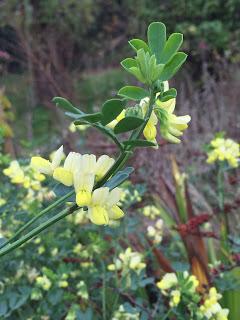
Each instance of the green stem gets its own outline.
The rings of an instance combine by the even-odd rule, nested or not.
[[[0,244],[0,249],[11,243],[25,230],[35,222],[39,219],[45,214],[59,205],[65,200],[74,194],[74,190],[63,196],[56,201],[40,212],[34,217],[30,220],[18,230],[17,231],[12,238],[11,238],[5,242],[1,245]]]
[[[228,254],[228,257],[230,254],[230,250],[228,240],[229,227],[228,222],[228,218],[225,212],[224,211],[224,173],[221,163],[220,163],[218,168],[217,181],[218,198],[218,202],[220,217],[220,228],[221,246],[224,252]],[[222,255],[222,259],[226,262],[226,255]]]
[[[23,244],[27,241],[31,239],[41,232],[45,229],[52,225],[58,221],[62,219],[68,215],[72,213],[78,208],[76,204],[71,207],[63,210],[59,213],[45,222],[43,223],[39,226],[35,228],[24,236],[22,237],[18,240],[11,244],[10,244],[1,250],[0,251],[0,257],[3,256],[17,248]]]

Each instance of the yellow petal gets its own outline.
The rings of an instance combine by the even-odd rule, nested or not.
[[[89,215],[90,219],[94,224],[99,225],[107,225],[109,223],[109,219],[108,214],[105,208],[100,206],[96,206],[89,208]]]
[[[109,213],[110,220],[111,219],[116,220],[122,218],[124,216],[124,212],[116,205],[112,207]]]
[[[38,156],[34,156],[36,157],[32,157],[30,166],[32,167],[39,172],[42,173],[50,175],[52,174],[52,166],[50,162],[50,161]]]
[[[79,191],[76,195],[76,202],[79,207],[86,206],[90,205],[91,201],[91,193],[87,191],[83,190],[81,191]]]
[[[148,123],[147,123],[146,127],[144,129],[143,134],[146,139],[150,141],[154,140],[156,138],[157,132],[156,128],[155,126]]]
[[[55,169],[53,173],[53,178],[66,186],[72,186],[73,184],[73,176],[72,172],[61,167],[59,167]]]

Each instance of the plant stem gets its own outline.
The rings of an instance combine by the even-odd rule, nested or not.
[[[45,214],[59,205],[65,200],[74,194],[74,190],[63,196],[56,201],[40,212],[34,217],[30,220],[18,230],[17,231],[12,238],[11,238],[5,242],[1,245],[0,244],[0,249],[11,243],[25,230],[31,225],[39,219]]]
[[[27,241],[31,239],[44,230],[58,221],[62,219],[73,212],[79,207],[75,204],[69,208],[63,210],[59,213],[45,222],[43,223],[39,226],[35,228],[24,236],[19,239],[11,244],[0,250],[0,257],[3,256],[17,248],[23,244]]]
[[[220,228],[221,246],[224,251],[224,252],[228,254],[228,257],[230,254],[230,250],[228,242],[228,237],[229,229],[228,222],[228,218],[225,212],[224,211],[224,173],[221,162],[218,167],[217,180],[218,201],[218,202],[220,217]],[[223,260],[226,261],[226,254],[222,256]]]

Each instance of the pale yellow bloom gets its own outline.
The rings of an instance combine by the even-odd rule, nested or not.
[[[11,182],[16,184],[20,184],[24,183],[24,177],[25,179],[24,172],[20,166],[17,160],[14,160],[10,162],[10,166],[7,168],[3,170],[3,173],[10,178],[11,178]]]
[[[102,180],[101,179],[112,166],[114,164],[115,160],[107,155],[103,155],[99,157],[96,163],[95,169],[96,181]]]
[[[205,316],[208,319],[215,319],[222,320],[226,320],[229,318],[227,318],[229,311],[228,309],[222,309],[221,305],[219,304],[218,300],[220,300],[222,296],[217,291],[215,287],[211,287],[213,288],[210,288],[209,292],[205,299],[203,304],[200,308],[200,311],[204,317]]]
[[[176,101],[175,97],[165,102],[160,102],[162,101],[157,100],[156,105],[156,110],[160,113],[162,121],[161,120],[160,131],[163,138],[173,143],[180,143],[181,141],[178,137],[182,136],[184,130],[188,129],[188,124],[192,118],[188,115],[182,116],[177,116],[173,113],[175,109]]]
[[[118,187],[109,192],[109,188],[103,187],[95,190],[94,191],[92,195],[91,202],[88,206],[88,214],[91,221],[96,224],[99,225],[109,224],[109,220],[116,220],[122,218],[124,215],[123,211],[117,205],[121,197],[121,191]]]
[[[123,252],[119,254],[118,258],[116,258],[113,264],[108,265],[108,269],[109,271],[122,270],[126,270],[131,269],[136,271],[140,271],[146,267],[146,265],[143,261],[143,256],[141,253],[137,252],[133,252],[131,248],[129,247]]]
[[[221,137],[213,139],[210,143],[210,144],[212,148],[213,149],[208,152],[208,156],[207,163],[213,163],[217,161],[227,161],[229,165],[229,166],[234,168],[238,167],[240,155],[240,145],[232,139],[228,139],[220,138]]]
[[[39,156],[32,157],[31,162],[31,166],[37,171],[44,174],[51,175],[52,175],[55,169],[59,166],[61,162],[64,157],[63,146],[61,146],[54,154],[51,161],[45,159]]]
[[[64,162],[64,163],[63,167],[58,167],[54,169],[53,174],[53,178],[63,184],[67,186],[72,186],[73,184],[73,176],[75,172],[76,171],[80,169],[81,163],[81,157],[82,157],[79,153],[71,152],[70,152],[66,158]]]
[[[45,275],[41,276],[39,276],[36,278],[36,282],[38,286],[42,288],[43,290],[47,291],[51,288],[52,284],[51,280]]]
[[[179,302],[180,304],[181,296],[181,292],[178,290],[172,290],[170,296],[171,296],[170,303],[169,303],[171,307],[175,307],[178,306]]]
[[[164,275],[161,281],[158,282],[157,285],[160,290],[164,292],[164,291],[169,289],[176,285],[177,285],[178,281],[177,277],[175,273],[168,273]]]
[[[6,200],[2,198],[0,198],[0,207],[5,205],[6,204]]]

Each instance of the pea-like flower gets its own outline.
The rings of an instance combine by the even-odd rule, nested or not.
[[[54,154],[52,159],[51,161],[46,159],[39,156],[32,157],[31,162],[31,166],[36,170],[41,173],[49,175],[53,175],[54,170],[58,167],[59,167],[61,162],[64,157],[63,146],[61,146]]]
[[[188,124],[192,118],[188,115],[182,116],[177,116],[173,113],[175,109],[176,104],[176,100],[177,99],[173,98],[167,101],[163,102],[159,100],[156,101],[156,106],[155,111],[160,121],[160,132],[163,138],[170,142],[175,143],[180,143],[181,141],[178,137],[182,136],[183,135],[183,131],[187,129],[188,128]]]
[[[218,300],[220,300],[222,296],[217,291],[215,287],[211,287],[213,288],[210,288],[209,292],[205,299],[203,304],[200,308],[200,311],[204,317],[205,316],[208,319],[227,320],[229,311],[228,309],[223,309],[219,303]]]
[[[221,137],[217,137],[210,142],[210,150],[208,153],[207,163],[213,163],[218,161],[222,162],[225,161],[227,162],[229,166],[234,168],[238,167],[240,155],[240,146],[238,143],[231,139],[225,139]]]
[[[124,213],[117,204],[121,198],[121,188],[116,188],[111,191],[107,187],[103,187],[95,190],[92,194],[91,201],[88,207],[88,214],[90,219],[94,224],[101,225],[108,225],[110,220],[117,220],[123,217]]]
[[[126,249],[125,252],[120,253],[117,259],[115,259],[114,263],[107,266],[109,271],[113,271],[117,270],[118,271],[123,270],[128,271],[128,269],[131,269],[135,271],[140,271],[145,268],[146,265],[144,261],[143,263],[143,256],[141,253],[132,251],[132,249],[130,247]]]

